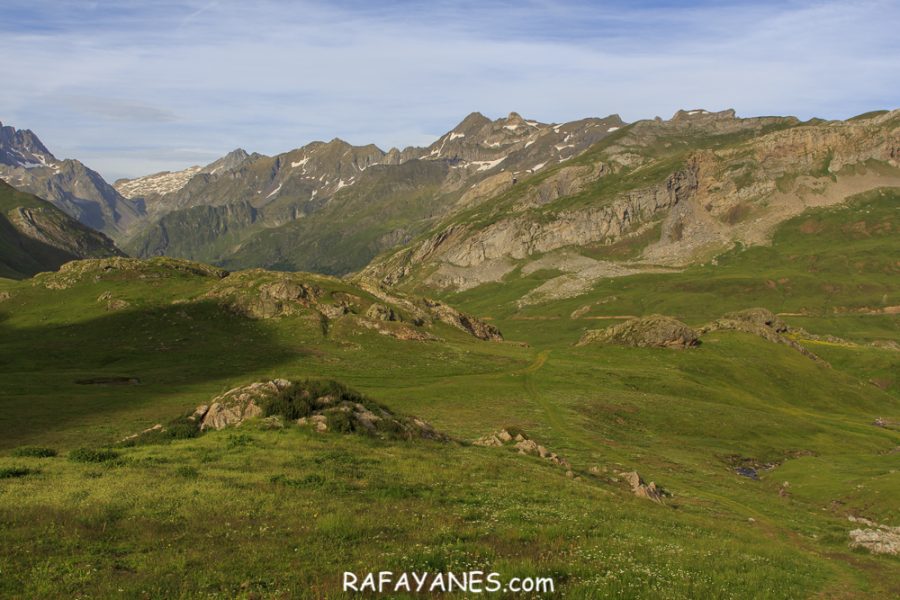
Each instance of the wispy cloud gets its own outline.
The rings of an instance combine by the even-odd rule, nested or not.
[[[0,50],[8,59],[0,64],[6,90],[0,97],[0,120],[35,130],[56,153],[81,158],[110,178],[184,166],[205,156],[179,154],[178,147],[215,148],[215,156],[238,146],[269,154],[335,135],[356,143],[374,142],[384,147],[427,143],[474,109],[496,117],[512,110],[550,122],[618,112],[627,120],[670,115],[680,107],[736,108],[740,114],[790,114],[841,118],[867,110],[900,105],[900,45],[893,27],[900,21],[900,6],[888,1],[707,2],[471,1],[397,2],[198,2],[167,0],[159,2],[76,2],[7,0],[0,9]],[[129,147],[127,154],[115,151],[115,144]]]

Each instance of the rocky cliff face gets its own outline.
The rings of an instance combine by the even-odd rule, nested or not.
[[[880,186],[900,185],[900,110],[846,122],[800,122],[792,118],[738,119],[733,112],[679,111],[670,121],[641,121],[606,139],[578,159],[521,182],[513,191],[496,195],[477,209],[448,219],[411,246],[377,260],[360,275],[386,285],[431,286],[466,289],[501,278],[539,259],[545,267],[568,271],[565,281],[557,281],[561,290],[582,290],[584,285],[569,285],[581,275],[587,282],[615,271],[584,255],[573,261],[572,253],[603,254],[604,248],[629,239],[638,240],[642,249],[620,273],[665,265],[675,267],[705,258],[736,243],[761,244],[777,224],[809,207],[837,203],[850,195]]]
[[[143,204],[124,198],[97,173],[76,160],[58,160],[30,130],[19,130],[0,124],[0,178],[17,189],[36,195],[46,200],[87,226],[115,237],[121,237],[143,217]]]

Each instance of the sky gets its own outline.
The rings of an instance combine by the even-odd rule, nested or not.
[[[495,119],[515,111],[530,119],[559,122],[618,113],[625,121],[672,116],[679,108],[736,109],[739,116],[792,115],[800,117],[845,118],[874,109],[900,108],[900,3],[895,0],[849,1],[599,1],[569,0],[467,1],[233,1],[183,0],[129,1],[3,0],[0,8],[0,122],[33,130],[57,157],[78,158],[110,181],[210,162],[237,147],[270,155],[336,136],[355,144],[375,143],[384,149],[429,144],[475,110]]]

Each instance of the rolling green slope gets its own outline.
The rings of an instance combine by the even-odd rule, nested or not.
[[[558,592],[574,598],[720,598],[892,597],[900,593],[898,558],[849,548],[850,531],[864,526],[848,517],[898,525],[900,397],[897,393],[897,315],[896,192],[875,192],[847,206],[808,212],[780,227],[771,246],[732,251],[711,264],[671,273],[624,277],[601,282],[584,296],[518,308],[516,298],[551,275],[543,272],[444,297],[501,327],[508,343],[485,342],[438,322],[429,331],[439,340],[400,339],[363,326],[355,312],[323,321],[305,309],[266,319],[231,298],[286,276],[256,271],[233,273],[165,259],[126,269],[73,268],[25,282],[0,281],[0,366],[0,473],[0,567],[0,595],[340,597],[341,572],[498,570],[505,576],[553,576]],[[115,455],[102,462],[77,462],[79,447],[101,448],[157,423],[167,423],[233,386],[275,378],[335,378],[398,412],[422,417],[458,442],[399,442],[259,421],[170,443],[115,448]],[[751,334],[722,330],[702,336],[700,347],[683,351],[595,344],[575,346],[583,331],[617,322],[617,317],[662,312],[697,326],[733,310],[758,306],[778,311],[791,326],[807,330],[796,338],[830,365]],[[468,443],[503,427],[520,429],[570,463],[572,471],[507,447],[478,447]],[[289,276],[320,288],[328,302],[353,296],[361,314],[381,298],[346,281],[311,275]],[[636,470],[671,493],[659,504],[633,495],[619,473]],[[21,456],[25,445],[55,448],[57,458]],[[758,480],[739,475],[737,467],[755,467]],[[402,298],[389,301],[401,313]]]
[[[447,163],[413,160],[396,166],[375,166],[369,168],[355,185],[339,192],[322,208],[308,215],[275,228],[258,231],[219,262],[227,268],[249,268],[258,266],[280,270],[296,270],[318,272],[334,275],[343,275],[366,266],[375,256],[420,232],[438,216],[444,213],[457,197],[457,193],[442,191],[441,186],[449,169]]]

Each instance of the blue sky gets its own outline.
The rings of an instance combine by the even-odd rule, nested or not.
[[[900,107],[900,3],[893,1],[683,2],[491,1],[428,1],[249,2],[161,0],[154,2],[4,0],[0,6],[0,79],[0,122],[34,130],[57,156],[78,158],[111,180],[207,163],[236,147],[271,154],[332,137],[382,146],[426,145],[476,109],[494,119],[513,111],[550,123],[617,113],[627,121],[671,115],[679,108],[736,109],[739,115],[783,114],[843,118],[873,109]]]

